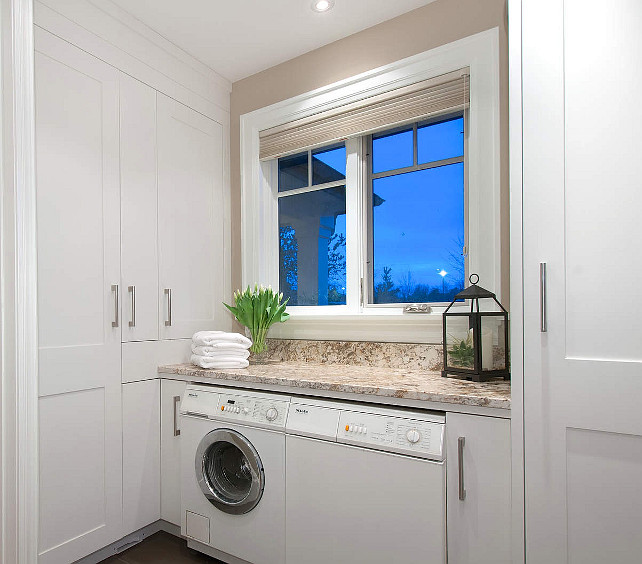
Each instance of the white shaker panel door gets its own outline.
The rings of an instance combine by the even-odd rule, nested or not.
[[[123,386],[123,536],[157,521],[160,517],[160,481],[161,477],[160,454],[160,379],[128,383]]]
[[[121,72],[120,89],[120,143],[121,197],[121,256],[123,304],[122,342],[134,341],[155,340],[159,338],[158,317],[158,254],[156,156],[156,92],[148,86]]]
[[[634,292],[642,276],[642,258],[638,245],[642,236],[640,180],[642,176],[642,139],[639,134],[642,117],[639,93],[642,88],[642,3],[638,0],[616,0],[604,3],[575,0],[545,0],[523,3],[522,19],[523,149],[524,414],[526,562],[556,564],[626,564],[642,560],[642,487],[642,418],[639,411],[642,394],[642,319]]]
[[[225,277],[224,258],[224,226],[223,129],[220,124],[163,95],[158,94],[158,164],[159,220],[161,338],[175,339],[191,337],[195,331],[220,328],[228,323],[222,304]]]
[[[449,562],[460,564],[511,564],[511,465],[510,420],[454,413],[448,413],[446,417],[447,483],[447,529]]]
[[[40,443],[40,494],[39,563],[70,563],[120,538],[122,521],[121,506],[122,481],[120,351],[121,344],[120,273],[118,94],[118,73],[110,66],[37,27],[35,60],[39,343]]]
[[[181,526],[181,452],[180,421],[179,417],[180,405],[186,384],[182,381],[161,379],[161,518],[166,521]]]

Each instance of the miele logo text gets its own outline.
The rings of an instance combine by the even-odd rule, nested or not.
[[[307,414],[309,413],[308,410],[305,409],[295,408],[296,413]]]
[[[191,397],[198,397],[198,394],[194,393],[189,393],[188,395]]]

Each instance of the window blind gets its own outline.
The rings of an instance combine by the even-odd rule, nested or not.
[[[272,128],[260,132],[260,159],[265,160],[317,146],[376,131],[409,122],[464,109],[469,105],[469,69],[465,68],[446,74],[377,95],[352,103]]]

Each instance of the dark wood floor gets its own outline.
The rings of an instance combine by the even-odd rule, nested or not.
[[[206,564],[224,564],[219,561],[187,547],[186,541],[164,532],[160,532],[153,535],[131,548],[119,554],[104,560],[102,564],[191,564],[195,563]]]

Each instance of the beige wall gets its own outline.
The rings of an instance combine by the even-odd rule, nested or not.
[[[231,177],[232,199],[232,288],[238,288],[241,282],[240,238],[241,234],[239,138],[239,118],[243,114],[401,59],[494,27],[500,28],[501,101],[501,146],[502,158],[501,185],[502,287],[503,301],[508,305],[509,269],[508,131],[508,64],[506,0],[438,0],[423,7],[298,57],[234,83],[231,96]]]

